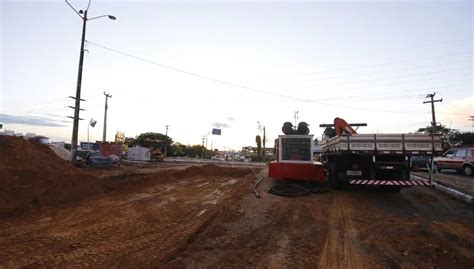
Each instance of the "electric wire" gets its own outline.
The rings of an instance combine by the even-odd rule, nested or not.
[[[420,58],[415,58],[407,60],[395,61],[381,63],[377,64],[369,65],[364,65],[351,67],[339,68],[328,70],[324,70],[309,72],[297,73],[282,75],[271,76],[263,78],[259,78],[251,80],[241,81],[242,82],[252,82],[256,81],[273,79],[278,78],[290,77],[310,75],[316,74],[327,73],[337,71],[353,70],[372,67],[377,67],[381,66],[394,65],[402,63],[413,62],[417,62],[419,61],[435,59],[454,56],[471,54],[474,52],[472,49],[471,51],[467,51],[456,53],[433,56]]]
[[[431,81],[443,79],[448,79],[457,78],[459,77],[466,78],[472,74],[470,73],[466,73],[468,74],[461,74],[446,76],[440,77],[428,78],[413,80],[386,83],[382,84],[371,84],[358,86],[357,88],[352,87],[348,88],[330,89],[327,88],[323,89],[319,89],[316,91],[311,91],[310,93],[321,93],[329,91],[332,92],[342,92],[346,91],[363,90],[367,90],[367,88],[372,88],[376,87],[380,88],[386,86],[390,86],[404,84],[418,82],[427,81]],[[305,93],[309,93],[308,92],[305,91]],[[297,90],[292,90],[295,91],[299,91]]]
[[[343,106],[334,104],[319,102],[316,100],[307,100],[309,99],[295,97],[272,92],[253,88],[218,79],[188,71],[166,65],[127,53],[113,49],[103,45],[87,40],[87,42],[97,47],[131,58],[167,69],[199,78],[211,81],[229,86],[263,94],[279,97],[291,100],[300,102],[313,103],[321,105],[342,108],[357,110],[361,110],[378,112],[411,114],[412,113],[420,113],[424,114],[429,112],[411,111],[402,111],[386,110],[365,108],[359,107],[347,106]]]
[[[449,65],[461,63],[471,62],[474,60],[470,59],[465,60],[452,62],[442,63],[434,65],[426,65],[411,67],[399,69],[392,70],[388,70],[373,72],[354,74],[339,76],[334,76],[311,79],[287,82],[282,83],[287,84],[306,82],[311,82],[323,80],[333,79],[348,78],[353,77],[370,75],[377,74],[381,74],[395,72],[403,71],[407,70],[423,68]],[[281,84],[282,82],[272,82],[275,83]]]
[[[458,71],[471,69],[471,71],[474,67],[470,66],[472,67],[459,68],[455,69],[441,70],[437,71],[406,75],[391,77],[386,78],[382,78],[363,80],[359,80],[346,82],[336,83],[318,85],[314,85],[301,87],[297,87],[288,89],[284,89],[278,90],[279,92],[290,91],[320,87],[324,87],[336,85],[340,85],[353,84],[362,82],[381,81],[385,80],[403,78],[410,77],[414,77],[428,75],[441,73],[448,72]]]
[[[419,46],[409,46],[402,48],[398,50],[411,51],[418,49],[430,47],[442,47],[446,44],[458,43],[467,41],[472,42],[472,37],[468,37],[468,38],[439,42],[429,42],[432,44],[428,44]],[[330,57],[313,57],[314,61],[304,62],[306,63],[301,63],[285,64],[281,66],[285,66],[307,65],[312,63],[316,61],[320,61],[322,59],[326,59]],[[382,51],[376,51],[372,50],[369,52],[364,54],[373,56],[371,55],[377,54],[381,52],[385,55],[391,55],[397,52],[393,51],[386,53]]]

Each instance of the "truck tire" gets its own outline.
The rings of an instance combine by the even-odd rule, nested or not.
[[[338,188],[339,186],[338,181],[338,177],[336,169],[336,165],[334,163],[330,163],[329,166],[329,186],[332,188]]]

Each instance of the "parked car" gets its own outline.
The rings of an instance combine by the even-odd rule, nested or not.
[[[454,169],[458,171],[458,172],[462,172],[466,175],[471,176],[473,175],[474,161],[474,148],[458,148],[454,149],[447,150],[442,156],[434,158],[434,165],[433,170],[439,172],[443,169]]]

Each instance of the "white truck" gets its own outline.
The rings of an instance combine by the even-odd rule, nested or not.
[[[348,124],[340,118],[336,118],[333,124],[320,124],[321,128],[326,126],[325,135],[329,137],[324,140],[321,146],[321,159],[329,173],[329,184],[333,187],[340,187],[348,184],[357,185],[379,185],[398,192],[401,188],[416,185],[429,185],[428,181],[410,179],[410,165],[412,156],[421,155],[430,155],[442,153],[441,134],[359,134]],[[354,124],[352,125],[366,126],[366,124]]]

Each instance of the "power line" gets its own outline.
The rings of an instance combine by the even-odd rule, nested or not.
[[[323,80],[332,79],[336,79],[352,77],[369,75],[396,72],[413,69],[416,69],[430,67],[442,66],[460,63],[468,62],[472,62],[472,59],[466,59],[466,60],[451,62],[444,63],[433,65],[424,65],[412,67],[403,68],[401,69],[389,70],[374,72],[363,73],[339,76],[326,77],[313,79],[303,80],[288,82],[283,82],[284,84],[288,84],[306,82],[310,82]],[[280,84],[282,83],[280,82],[275,82]]]
[[[429,42],[432,44],[420,46],[411,46],[405,47],[400,49],[407,51],[411,51],[415,49],[430,47],[444,46],[444,44],[457,43],[467,41],[472,42],[472,38],[470,36],[469,38],[447,41],[435,43],[433,42]],[[282,66],[284,66],[307,65],[314,62],[315,61],[309,61],[311,62],[301,63],[285,64]],[[318,61],[322,59],[327,59],[330,57],[315,57],[312,59],[317,59]],[[365,53],[372,56],[374,53],[379,53],[380,51],[379,52],[375,51],[375,52],[373,50],[368,53]],[[393,51],[392,52],[384,53],[385,54],[390,55],[397,52]]]
[[[236,84],[218,79],[183,70],[162,64],[126,53],[101,45],[91,41],[86,41],[89,43],[96,46],[128,57],[161,67],[167,69],[186,74],[192,76],[211,81],[230,86],[247,90],[261,93],[280,97],[284,98],[291,99],[298,101],[304,101],[303,99],[291,97],[262,90],[260,90]]]
[[[262,90],[240,85],[233,83],[210,77],[187,71],[169,66],[158,63],[150,60],[135,56],[128,53],[123,52],[101,45],[91,41],[86,41],[89,43],[96,46],[131,58],[148,63],[154,65],[167,69],[182,73],[192,76],[211,81],[229,86],[246,90],[260,93],[288,99],[295,101],[313,103],[321,105],[350,109],[359,110],[372,111],[376,112],[397,113],[404,113],[402,114],[411,113],[425,113],[427,112],[411,111],[399,111],[383,110],[366,108],[362,108],[332,104],[328,103],[317,102],[316,100],[311,100],[289,96],[285,95]]]
[[[242,81],[243,82],[250,82],[264,80],[279,78],[288,77],[302,76],[315,74],[326,73],[337,71],[352,70],[371,67],[376,67],[390,65],[395,65],[401,63],[413,62],[441,58],[461,55],[472,54],[474,51],[470,50],[472,51],[468,51],[457,53],[440,55],[429,57],[420,58],[405,60],[389,62],[380,63],[378,64],[368,65],[356,66],[352,67],[340,68],[329,70],[325,70],[310,72],[298,73],[283,75],[270,76],[268,77]]]
[[[338,99],[350,99],[367,97],[386,96],[390,96],[394,94],[404,93],[409,92],[415,92],[424,91],[427,89],[423,88],[418,88],[416,89],[405,90],[399,91],[394,91],[386,90],[390,92],[389,93],[375,94],[371,93],[371,94],[352,96],[338,96],[329,98],[319,99],[317,100],[322,101]],[[474,83],[465,83],[461,84],[458,84],[446,86],[437,87],[437,89],[451,88],[459,86],[472,85],[474,84]],[[451,92],[455,90],[450,90],[448,91],[442,91],[445,92]]]
[[[401,78],[412,77],[421,76],[440,73],[457,71],[464,70],[473,69],[472,65],[471,67],[452,69],[448,70],[444,70],[429,72],[414,74],[399,76],[386,78],[382,78],[363,80],[354,81],[338,83],[325,84],[321,85],[316,85],[300,87],[293,88],[289,89],[284,89],[278,91],[281,91],[298,90],[303,89],[307,89],[317,87],[322,87],[336,85],[341,85],[358,83],[362,82],[379,81]]]
[[[433,80],[450,78],[459,77],[461,75],[457,75],[448,76],[442,77],[430,78],[414,80],[405,81],[399,82],[395,82],[382,84],[368,85],[364,85],[360,87],[356,88],[350,87],[350,88],[330,89],[331,92],[342,91],[350,90],[351,91],[361,89],[365,90],[366,88],[381,87],[395,85],[410,83],[416,82]],[[312,93],[316,93],[325,92],[329,90],[327,89],[321,89],[323,90],[315,91],[310,92]],[[470,73],[468,74],[461,74],[462,77],[463,76],[468,76],[472,74]],[[292,91],[297,91],[297,89],[292,89]]]

